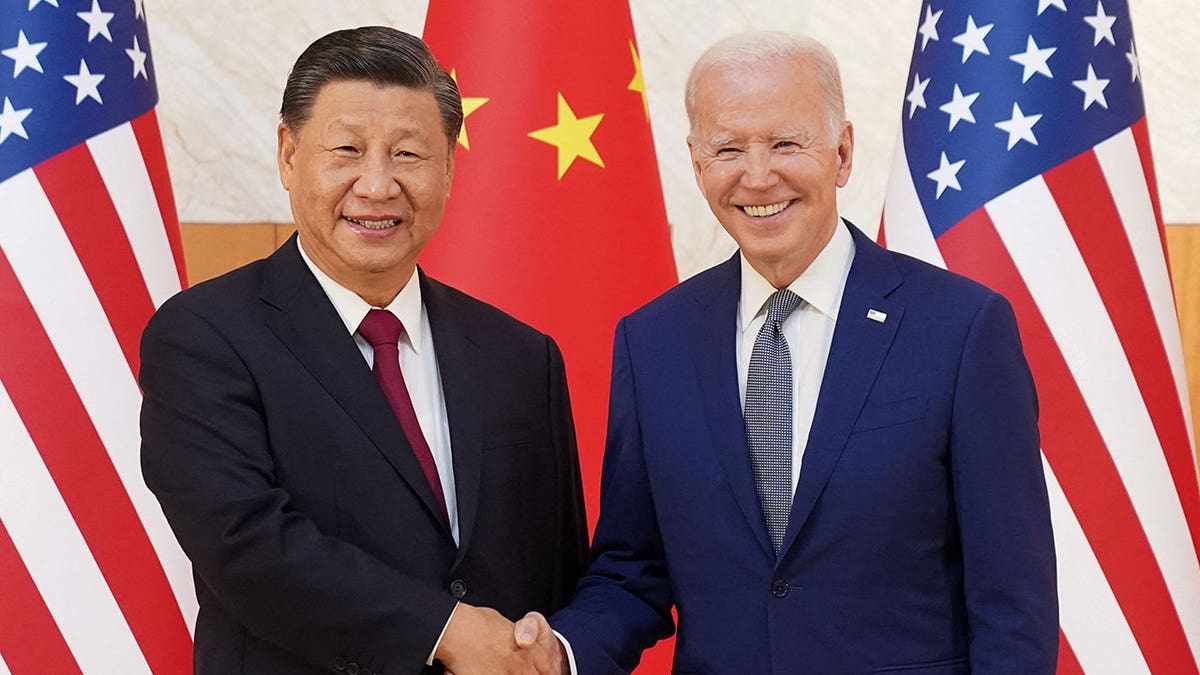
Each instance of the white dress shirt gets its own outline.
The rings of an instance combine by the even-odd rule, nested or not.
[[[402,322],[404,329],[398,344],[400,365],[405,383],[419,423],[432,454],[444,494],[451,532],[455,543],[459,543],[459,528],[449,429],[444,396],[428,316],[423,304],[416,270],[393,301],[383,309],[390,311]],[[352,291],[338,284],[315,265],[300,245],[301,256],[330,300],[369,366],[373,366],[373,346],[356,331],[362,321],[373,307]]]
[[[840,223],[828,243],[806,269],[787,288],[799,296],[803,301],[783,322],[782,327],[792,361],[793,377],[793,448],[792,477],[793,493],[798,481],[804,451],[811,428],[843,293],[855,250],[853,239],[846,227]],[[736,352],[741,401],[744,411],[749,364],[756,336],[766,319],[768,299],[777,289],[741,257],[741,288],[737,315]]]

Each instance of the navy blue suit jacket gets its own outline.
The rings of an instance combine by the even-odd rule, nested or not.
[[[1011,309],[1003,297],[974,282],[880,247],[850,225],[856,245],[781,553],[773,552],[753,483],[739,397],[735,347],[740,275],[738,256],[688,280],[624,319],[617,328],[601,505],[590,567],[569,607],[552,616],[552,624],[571,642],[581,675],[628,671],[643,649],[672,631],[671,606],[677,606],[679,624],[674,666],[677,673],[762,673],[1049,674],[1055,669],[1058,632],[1054,549],[1038,438],[1036,396]],[[867,318],[872,308],[887,315],[883,322]]]

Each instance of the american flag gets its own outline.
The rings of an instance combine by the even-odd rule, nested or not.
[[[140,332],[155,307],[181,288],[183,268],[177,222],[155,110],[157,93],[142,0],[6,0],[0,10],[0,673],[189,673],[192,623],[196,604],[188,566],[140,473],[138,419],[141,397],[136,381]]]
[[[922,5],[902,112],[902,126],[884,212],[883,236],[888,246],[977,279],[1004,294],[1014,306],[1039,393],[1041,438],[1057,547],[1061,614],[1060,673],[1196,673],[1200,652],[1200,500],[1182,352],[1146,125],[1139,60],[1126,2],[1122,0],[928,0]]]

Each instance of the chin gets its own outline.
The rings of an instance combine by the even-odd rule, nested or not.
[[[743,253],[756,260],[771,263],[779,262],[794,254],[799,247],[795,242],[785,242],[774,239],[767,240],[749,241],[742,248]]]
[[[404,258],[400,257],[396,257],[385,260],[374,260],[370,261],[363,266],[364,271],[373,274],[387,274],[395,272],[398,268],[402,266]]]

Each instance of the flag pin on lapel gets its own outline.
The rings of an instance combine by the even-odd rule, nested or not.
[[[887,316],[887,314],[872,308],[868,310],[867,314],[867,318],[873,321],[880,323],[885,323]]]

